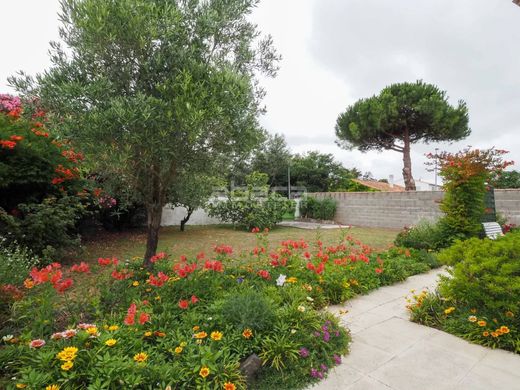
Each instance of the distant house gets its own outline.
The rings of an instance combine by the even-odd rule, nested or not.
[[[436,185],[433,183],[420,179],[416,179],[415,182],[416,187],[416,191],[439,191],[443,190],[441,185]],[[403,179],[398,181],[399,184],[404,183]]]
[[[355,182],[370,189],[375,191],[388,192],[404,192],[405,188],[402,186],[374,180],[369,180],[353,179],[351,180]]]

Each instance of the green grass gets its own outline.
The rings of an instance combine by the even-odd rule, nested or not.
[[[256,235],[246,231],[237,229],[224,225],[212,225],[210,226],[187,226],[185,232],[180,232],[177,226],[161,228],[158,251],[164,251],[176,258],[183,254],[191,258],[202,251],[208,254],[212,252],[215,245],[224,244],[232,246],[235,254],[256,247]],[[146,240],[146,234],[144,230],[132,230],[123,232],[102,232],[84,239],[85,250],[78,256],[71,260],[95,261],[99,257],[115,256],[121,259],[143,256]],[[281,241],[290,239],[295,240],[303,239],[312,242],[321,239],[325,245],[338,244],[341,238],[342,231],[338,229],[307,230],[288,227],[277,227],[269,233],[270,245],[275,248]],[[399,231],[394,229],[354,227],[348,230],[348,234],[368,245],[381,249],[385,248],[392,243]]]

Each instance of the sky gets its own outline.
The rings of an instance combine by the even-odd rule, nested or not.
[[[425,154],[435,149],[457,151],[468,145],[481,148],[494,147],[511,151],[507,158],[520,162],[520,8],[508,0],[393,0],[262,0],[251,17],[263,33],[272,35],[275,46],[282,57],[277,78],[261,80],[267,94],[264,102],[268,111],[261,119],[262,126],[270,132],[284,134],[292,152],[298,153],[313,150],[332,154],[348,168],[355,167],[378,178],[394,176],[396,181],[402,180],[402,154],[392,151],[362,153],[341,149],[335,143],[334,125],[339,114],[360,98],[372,96],[389,84],[421,79],[446,91],[452,104],[461,99],[468,104],[472,134],[458,143],[417,144],[412,147],[412,170],[415,178],[433,182],[433,173],[425,171]],[[0,66],[0,92],[12,92],[7,83],[7,77],[21,70],[29,74],[40,72],[49,66],[48,43],[58,38],[58,0],[0,0],[0,7],[11,11],[0,13],[0,24],[4,33]]]

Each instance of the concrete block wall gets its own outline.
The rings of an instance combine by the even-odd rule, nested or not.
[[[442,216],[439,206],[444,194],[440,191],[413,191],[408,192],[351,192],[313,193],[308,195],[318,198],[331,197],[337,201],[337,207],[335,221],[339,223],[357,226],[375,227],[400,228],[413,225],[424,219],[435,220]],[[520,190],[495,190],[495,194],[497,210],[508,218],[509,222],[520,225]]]
[[[183,207],[176,207],[174,208],[168,205],[163,208],[161,223],[161,226],[179,226],[181,221],[187,214],[187,210]],[[216,218],[210,217],[204,209],[201,208],[194,211],[189,220],[187,225],[204,225],[221,224],[222,222]]]

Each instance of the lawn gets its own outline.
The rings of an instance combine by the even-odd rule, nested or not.
[[[231,246],[236,254],[254,248],[256,244],[256,235],[246,231],[233,228],[227,225],[210,225],[206,226],[187,226],[185,232],[180,232],[177,226],[163,227],[160,233],[158,252],[164,251],[176,258],[182,255],[193,257],[202,251],[210,253],[215,245],[225,244]],[[331,229],[307,230],[288,227],[277,227],[270,232],[269,239],[271,245],[276,246],[283,240],[303,240],[311,242],[321,240],[325,246],[338,244],[341,240],[343,234],[349,234],[366,244],[378,249],[384,249],[391,245],[399,230],[394,229],[353,227],[349,229]],[[93,261],[99,257],[113,256],[123,259],[143,255],[146,241],[146,232],[142,230],[132,230],[123,232],[102,232],[84,237],[84,250],[75,260]]]

